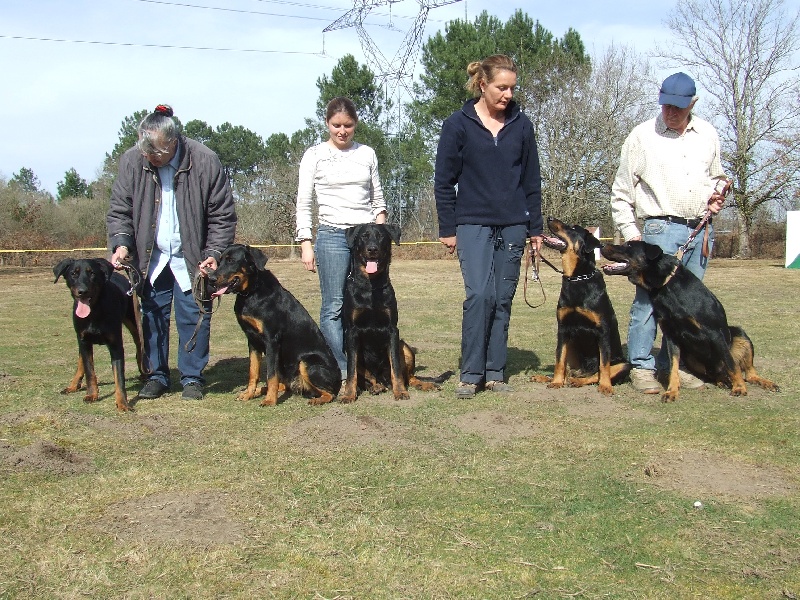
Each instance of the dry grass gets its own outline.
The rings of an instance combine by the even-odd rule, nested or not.
[[[530,374],[552,369],[559,277],[544,271],[547,304],[533,311],[523,303],[520,289],[511,322],[509,376],[517,391],[507,396],[480,394],[471,402],[455,401],[452,376],[438,393],[413,392],[410,401],[396,402],[387,396],[363,396],[354,404],[311,407],[295,396],[271,409],[234,400],[247,377],[246,342],[232,315],[232,298],[226,298],[214,319],[208,397],[200,403],[182,402],[179,393],[138,404],[135,414],[115,414],[107,352],[97,349],[102,401],[92,406],[58,392],[71,377],[76,353],[67,288],[45,268],[0,268],[0,471],[3,483],[0,489],[0,598],[578,598],[789,598],[800,595],[800,449],[798,412],[800,336],[797,308],[800,275],[769,261],[714,261],[706,281],[725,304],[730,322],[744,326],[756,345],[757,368],[783,386],[778,394],[752,388],[745,398],[731,398],[725,390],[686,391],[679,402],[667,406],[619,385],[613,398],[602,398],[595,388],[555,390],[528,381]],[[401,333],[417,350],[422,376],[457,371],[463,290],[456,260],[396,260],[391,273],[399,296]],[[319,305],[317,281],[296,262],[273,260],[271,269],[316,317]],[[634,287],[619,277],[606,279],[624,335]]]

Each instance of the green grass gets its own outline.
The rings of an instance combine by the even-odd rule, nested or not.
[[[778,394],[751,387],[747,397],[734,398],[722,389],[683,392],[677,403],[667,405],[622,383],[608,399],[594,388],[551,390],[527,378],[552,369],[555,340],[555,308],[560,282],[555,272],[543,272],[547,303],[535,311],[524,304],[520,285],[510,329],[509,377],[517,392],[504,396],[481,393],[472,402],[454,400],[455,375],[438,392],[413,392],[410,402],[366,395],[353,404],[312,407],[296,396],[270,409],[234,400],[247,378],[246,341],[232,314],[233,298],[226,297],[214,318],[207,398],[197,403],[183,402],[178,391],[159,400],[138,402],[135,414],[115,413],[107,351],[95,350],[103,401],[87,406],[79,394],[59,395],[74,371],[77,356],[67,288],[46,269],[0,269],[0,508],[0,598],[549,598],[789,598],[800,595],[800,385],[800,326],[797,309],[800,275],[770,261],[714,261],[705,281],[724,303],[730,322],[744,326],[756,345],[756,368],[782,386]],[[458,370],[462,284],[456,260],[396,261],[391,274],[399,297],[401,334],[416,350],[423,377]],[[316,317],[319,307],[318,281],[297,262],[272,261],[271,269]],[[83,471],[40,454],[34,463],[15,463],[12,459],[44,442],[88,460]],[[624,339],[634,287],[617,277],[606,278]],[[131,378],[127,389],[133,397],[139,384]]]

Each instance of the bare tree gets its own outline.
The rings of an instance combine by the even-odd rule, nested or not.
[[[776,203],[785,207],[798,196],[797,176],[800,170],[800,88],[797,77],[796,53],[800,45],[799,14],[789,15],[783,10],[783,0],[682,0],[665,23],[676,36],[675,46],[668,49],[659,48],[657,56],[694,73],[712,100],[704,112],[717,127],[720,135],[724,166],[734,179],[733,205],[739,217],[739,256],[750,257],[752,226],[759,210]]]
[[[635,125],[651,116],[654,110],[654,84],[648,60],[626,47],[611,45],[602,55],[592,58],[592,66],[578,66],[570,71],[562,71],[558,86],[545,98],[538,101],[534,98],[529,100],[530,113],[535,125],[542,167],[544,211],[568,222],[611,227],[609,203],[612,183],[618,166],[620,149],[626,136]]]

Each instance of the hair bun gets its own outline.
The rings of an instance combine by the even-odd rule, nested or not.
[[[173,117],[173,109],[168,105],[164,104],[160,104],[155,107],[154,113],[162,115],[169,117]]]

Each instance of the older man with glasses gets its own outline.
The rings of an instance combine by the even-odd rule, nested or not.
[[[130,259],[145,276],[142,298],[142,322],[149,378],[140,391],[139,398],[158,398],[170,389],[169,352],[170,315],[173,304],[179,340],[177,363],[184,399],[202,399],[204,392],[204,370],[209,360],[210,312],[201,311],[193,296],[193,280],[199,274],[204,275],[217,268],[217,260],[224,249],[233,242],[237,220],[230,185],[217,155],[199,142],[183,136],[170,106],[158,105],[154,112],[144,118],[138,128],[138,144],[121,156],[118,176],[114,183],[107,220],[109,243],[113,253],[111,262],[119,268]],[[196,343],[191,351],[185,346],[194,335]]]

